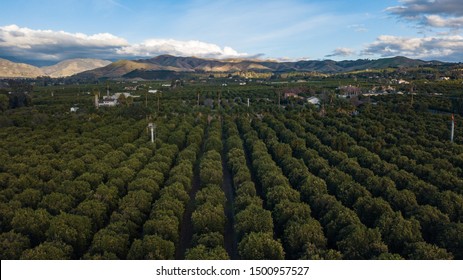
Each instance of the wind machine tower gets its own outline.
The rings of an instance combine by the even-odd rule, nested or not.
[[[99,109],[99,92],[95,91],[93,92],[94,96],[94,105],[96,109]]]
[[[154,131],[156,128],[156,124],[155,124],[152,122],[151,121],[148,125],[149,130],[150,128],[151,138],[151,142],[154,143],[155,141],[155,135]]]

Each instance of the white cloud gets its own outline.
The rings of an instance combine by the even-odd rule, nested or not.
[[[117,50],[117,53],[121,55],[134,56],[146,56],[148,57],[163,54],[169,54],[177,56],[194,56],[208,58],[226,58],[249,57],[248,53],[240,53],[230,47],[226,47],[222,48],[218,45],[194,40],[182,41],[171,39],[149,39],[140,44],[135,44],[123,47]]]
[[[463,1],[459,0],[400,0],[404,5],[391,7],[387,8],[386,11],[400,18],[416,22],[420,25],[429,27],[446,28],[458,29],[463,27]]]
[[[127,45],[127,41],[123,39],[108,33],[101,33],[92,35],[88,35],[80,33],[70,33],[62,31],[42,30],[35,30],[27,28],[22,28],[14,25],[0,27],[0,47],[16,47],[22,49],[31,49],[35,47],[55,45],[66,46],[79,45],[93,47],[117,47]]]
[[[350,56],[356,53],[351,49],[347,48],[336,48],[331,54],[324,56],[327,57],[345,57]]]
[[[434,59],[441,59],[449,61],[461,61],[463,57],[463,36],[458,35],[450,36],[445,36],[425,37],[421,38],[415,37],[404,37],[385,35],[377,37],[376,41],[366,46],[366,47],[361,53],[364,55],[379,55],[383,57],[402,55],[415,58]]]
[[[73,57],[98,57],[105,58],[110,57],[114,49],[128,45],[126,40],[108,33],[101,33],[92,35],[88,35],[80,33],[70,33],[62,31],[42,30],[35,30],[14,25],[0,27],[0,53],[4,56],[16,57],[19,59],[44,60],[60,60]]]
[[[457,29],[463,27],[463,17],[445,18],[438,15],[430,15],[424,17],[424,21],[425,25],[428,25],[432,27],[447,28],[455,28]]]
[[[9,58],[13,57],[22,61],[57,61],[72,58],[91,58],[114,59],[137,57],[150,57],[165,54],[180,56],[194,56],[208,58],[229,58],[254,57],[254,56],[239,52],[230,47],[221,47],[217,45],[194,40],[186,41],[182,41],[171,39],[150,39],[138,44],[130,44],[123,38],[107,33],[102,33],[91,35],[80,33],[70,33],[62,31],[44,30],[36,30],[12,25],[8,26],[0,26],[0,56]]]
[[[387,12],[388,11],[393,14],[404,17],[410,17],[410,18],[426,14],[437,14],[454,15],[459,16],[463,15],[463,1],[459,0],[400,0],[400,2],[404,4],[400,6],[396,6],[387,8]]]
[[[400,55],[418,58],[431,59],[439,59],[449,61],[463,61],[463,35],[460,30],[463,26],[463,0],[399,0],[402,5],[387,8],[386,11],[404,20],[416,23],[420,29],[420,33],[428,35],[424,37],[417,37],[379,36],[376,41],[368,45],[361,53],[365,55],[374,55],[389,56]],[[437,32],[436,28],[446,29],[445,32]],[[429,35],[430,31],[432,35]]]

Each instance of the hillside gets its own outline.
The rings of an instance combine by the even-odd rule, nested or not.
[[[126,74],[135,70],[151,70],[153,66],[149,64],[141,62],[126,60],[120,60],[110,64],[104,67],[88,71],[78,74],[78,77],[85,78],[98,78],[103,77],[114,78],[121,77]]]
[[[39,68],[28,64],[20,63],[15,63],[5,59],[0,59],[0,77],[3,78],[15,78],[19,77],[30,78],[34,78],[38,76],[42,76],[43,74],[42,70]]]
[[[121,60],[104,67],[84,72],[76,76],[83,78],[107,78],[128,77],[132,78],[141,77],[145,79],[156,79],[160,77],[156,76],[163,71],[186,72],[215,72],[230,73],[243,71],[268,72],[304,72],[339,73],[360,70],[404,67],[414,67],[426,65],[438,65],[443,63],[437,61],[429,62],[401,57],[387,58],[375,60],[366,60],[364,59],[352,61],[314,60],[291,62],[282,62],[258,60],[234,59],[223,60],[215,59],[206,59],[194,57],[179,57],[168,55],[161,55],[150,59],[128,60]]]
[[[46,76],[54,77],[65,77],[73,75],[82,72],[106,66],[112,62],[107,60],[93,59],[69,59],[71,60],[66,60],[59,63],[51,66],[43,67],[41,69]]]
[[[331,60],[306,60],[294,62],[280,62],[267,60],[245,59],[208,59],[193,57],[179,57],[168,55],[161,55],[150,59],[127,60],[120,60],[112,63],[106,60],[92,59],[77,59],[65,60],[54,65],[40,68],[26,64],[12,62],[4,59],[0,59],[0,77],[9,78],[16,77],[33,78],[38,76],[63,77],[73,76],[86,79],[109,78],[121,78],[128,77],[132,78],[159,79],[159,75],[165,75],[165,73],[179,73],[172,76],[181,76],[181,73],[230,73],[251,71],[256,72],[317,72],[330,74],[371,69],[444,65],[444,63],[436,61],[429,62],[401,57],[386,58],[374,60],[365,59],[337,61]]]
[[[40,68],[32,65],[21,63],[17,63],[4,59],[0,59],[0,78],[35,78],[39,76],[49,76],[53,78],[66,77],[97,68],[103,67],[111,63],[111,61],[96,59],[71,59],[62,61],[54,65],[42,67]]]

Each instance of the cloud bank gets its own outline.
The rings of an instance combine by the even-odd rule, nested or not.
[[[401,0],[400,2],[404,5],[390,7],[385,10],[389,13],[403,19],[418,22],[419,25],[431,27],[448,28],[455,28],[457,29],[463,27],[463,1],[459,0],[436,0],[432,1],[426,0]]]
[[[14,25],[0,27],[0,53],[4,56],[16,57],[25,59],[58,61],[66,58],[85,57],[90,57],[107,58],[117,49],[128,45],[126,40],[108,33],[101,33],[92,35],[88,35],[80,33],[70,33],[62,31],[42,30],[35,30]]]
[[[429,16],[424,16],[422,23],[425,25],[432,27],[442,28],[446,28],[459,29],[463,26],[463,17],[444,18],[444,17],[437,15],[427,15]]]
[[[249,57],[248,53],[240,53],[229,47],[222,48],[217,45],[194,40],[184,41],[169,39],[149,39],[140,44],[136,44],[122,47],[116,51],[119,55],[136,56],[146,56],[148,57],[163,54],[168,54],[178,56],[194,56],[206,58],[228,58]]]
[[[388,35],[378,36],[375,42],[368,45],[362,52],[363,55],[373,55],[371,54],[379,55],[383,57],[395,56],[400,55],[417,58],[429,58],[440,59],[445,58],[448,60],[462,60],[463,48],[463,36],[457,35],[452,36],[430,37],[426,37],[420,38],[392,36]]]
[[[29,60],[36,61],[40,60],[45,61],[58,61],[73,58],[91,58],[116,59],[138,57],[150,57],[163,54],[167,54],[179,56],[194,56],[208,58],[234,58],[253,57],[246,53],[242,53],[235,50],[230,47],[221,47],[217,45],[194,40],[186,41],[182,41],[170,39],[150,39],[138,44],[129,44],[126,39],[107,33],[101,33],[90,35],[79,33],[70,33],[62,31],[44,30],[37,30],[21,27],[14,25],[0,26],[0,55],[4,57],[13,58],[25,61]]]
[[[417,27],[417,31],[421,31],[425,35],[420,37],[408,37],[388,35],[380,35],[374,42],[367,44],[360,54],[368,56],[377,55],[382,57],[399,56],[406,56],[414,58],[431,59],[435,59],[459,62],[463,61],[463,33],[460,31],[463,26],[463,0],[400,0],[401,5],[387,8],[386,12],[396,17],[401,20],[412,23]],[[443,30],[444,28],[444,32],[435,32]]]
[[[458,16],[463,16],[463,2],[460,0],[400,0],[399,2],[403,3],[403,5],[390,7],[386,9],[387,11],[398,16],[409,18],[412,18],[427,14],[442,14]]]

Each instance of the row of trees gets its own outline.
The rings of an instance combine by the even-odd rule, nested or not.
[[[364,181],[369,178],[369,184],[378,184],[379,176],[385,179],[387,184],[400,189],[402,194],[406,194],[409,198],[408,207],[408,213],[418,204],[430,204],[436,207],[441,211],[449,216],[452,221],[461,221],[462,217],[462,210],[460,206],[463,205],[463,198],[458,194],[451,191],[445,190],[440,191],[438,188],[426,181],[421,179],[422,177],[409,172],[392,163],[387,162],[383,160],[376,154],[363,147],[357,146],[354,141],[346,151],[350,159],[346,164],[352,165],[345,168],[355,168],[356,172],[362,172],[365,174],[359,175],[359,181]],[[359,165],[359,167],[353,167],[352,164]],[[345,154],[339,150],[338,154]],[[381,190],[382,193],[388,190]]]
[[[205,150],[199,164],[199,170],[200,188],[195,197],[195,209],[192,214],[191,218],[193,234],[191,248],[188,249],[185,256],[186,259],[229,259],[229,256],[225,249],[224,239],[225,225],[227,221],[224,210],[225,208],[226,198],[224,192],[221,187],[223,182],[222,164],[221,155],[222,148],[221,131],[221,123],[215,119],[210,124],[208,128],[208,135],[205,144]]]
[[[43,145],[46,149],[37,149],[31,155],[29,150],[6,151],[13,154],[12,160],[4,162],[5,170],[13,170],[15,165],[24,167],[16,173],[3,173],[5,187],[2,191],[2,222],[2,232],[12,230],[7,238],[14,236],[24,240],[22,248],[33,248],[25,251],[5,245],[5,254],[10,258],[78,258],[84,253],[95,230],[102,226],[106,222],[107,216],[116,206],[118,202],[118,187],[102,185],[102,180],[106,175],[87,172],[96,166],[97,157],[103,158],[103,152],[92,156],[81,155],[82,160],[65,164],[59,159],[60,154],[56,154],[52,147]],[[145,153],[151,154],[151,150],[146,148],[140,148],[138,155]],[[100,147],[108,151],[112,148],[101,144]],[[74,163],[80,163],[79,172],[75,167]],[[30,161],[24,160],[28,154]],[[60,148],[67,146],[65,141]],[[53,135],[55,140],[60,135]],[[110,185],[106,177],[104,181]]]
[[[417,158],[421,164],[432,162],[436,159],[446,160],[458,167],[462,168],[460,156],[463,152],[461,145],[449,145],[450,133],[450,115],[437,113],[419,113],[412,111],[406,114],[402,114],[394,112],[389,104],[377,108],[377,110],[368,110],[358,117],[350,120],[336,119],[336,126],[340,129],[357,129],[361,127],[365,130],[361,138],[356,140],[361,141],[365,144],[373,137],[377,137],[377,140],[385,142],[387,144],[386,148],[397,148],[401,149],[411,145],[415,153],[407,153],[407,156],[412,156]],[[461,135],[461,127],[456,125],[456,139],[458,142],[458,135]],[[456,114],[455,119],[457,125],[460,120],[460,116]],[[353,137],[358,137],[359,135],[348,133]]]
[[[139,234],[143,225],[149,216],[153,201],[156,201],[159,197],[159,189],[163,184],[164,178],[168,173],[178,151],[176,146],[168,144],[162,144],[160,148],[156,150],[155,155],[150,159],[150,163],[140,172],[133,178],[128,178],[127,187],[128,193],[122,197],[118,207],[111,215],[110,220],[108,225],[95,233],[89,252],[85,257],[95,259],[103,258],[106,259],[126,259],[130,247],[130,253],[132,250],[132,242]],[[122,175],[126,179],[126,175]]]
[[[307,142],[322,155],[329,159],[329,163],[350,174],[360,183],[368,189],[374,196],[380,196],[390,203],[391,207],[395,210],[400,210],[404,216],[410,218],[419,222],[422,234],[426,241],[436,244],[454,253],[455,257],[459,257],[459,250],[455,250],[456,245],[461,244],[461,240],[456,236],[450,237],[448,233],[456,230],[461,227],[461,223],[454,223],[449,221],[459,221],[459,212],[462,209],[457,205],[463,205],[456,195],[448,191],[440,192],[437,191],[431,192],[432,188],[426,183],[416,178],[411,177],[407,183],[407,189],[398,190],[396,186],[395,182],[401,182],[397,186],[404,185],[404,180],[397,181],[397,173],[404,173],[404,171],[395,168],[388,172],[381,172],[379,166],[388,164],[378,160],[373,164],[367,164],[371,170],[359,166],[358,162],[365,164],[373,159],[379,159],[378,157],[365,149],[357,146],[353,143],[348,150],[347,156],[343,151],[333,152],[329,147],[325,146],[313,135],[310,138],[310,133],[306,133],[308,136]],[[438,209],[427,204],[430,203],[433,205],[437,205]],[[335,161],[336,157],[344,160]],[[321,129],[315,131],[321,134]],[[416,179],[415,184],[410,180]],[[452,197],[456,199],[449,199]]]
[[[316,258],[337,259],[343,257],[349,259],[368,259],[377,258],[387,252],[387,248],[381,240],[381,236],[377,230],[372,230],[363,225],[355,213],[340,203],[335,197],[328,194],[327,186],[324,181],[317,178],[309,172],[302,162],[297,160],[292,157],[292,149],[286,144],[277,143],[278,138],[274,131],[268,128],[264,132],[264,127],[255,126],[259,133],[263,138],[272,154],[275,160],[280,166],[294,187],[301,192],[303,199],[315,210],[312,213],[317,220],[313,220],[321,225],[320,229],[325,234],[327,241],[327,248],[334,248],[340,251],[328,250],[316,243],[315,244],[319,246],[313,246],[308,250],[309,258]],[[321,249],[325,249],[325,254],[317,253]]]
[[[452,255],[434,245],[423,242],[420,231],[420,225],[414,217],[405,220],[400,212],[394,212],[388,202],[380,198],[374,198],[368,190],[353,179],[350,175],[342,172],[346,165],[346,159],[337,164],[333,160],[329,162],[321,157],[316,150],[308,149],[305,153],[299,149],[295,154],[300,155],[305,161],[309,169],[326,180],[329,192],[334,193],[341,202],[354,210],[362,222],[368,226],[375,229],[379,229],[383,239],[386,243],[391,251],[395,253],[399,253],[404,257],[413,259],[420,258],[435,258],[439,259],[452,257]],[[296,143],[297,137],[294,133],[286,129],[283,124],[275,120],[267,121],[272,124],[282,137],[298,148],[294,143]],[[404,206],[400,209],[407,206],[407,201],[402,202],[401,193],[391,186],[388,193],[389,197],[385,196],[395,207],[398,203]],[[329,152],[334,152],[320,144],[317,151],[328,158],[337,158]],[[421,214],[430,209],[426,208],[420,208]],[[318,139],[307,139],[307,143],[319,140]],[[367,174],[359,172],[355,177]],[[379,185],[374,187],[373,191],[378,190]]]
[[[255,185],[252,180],[250,171],[247,165],[245,153],[243,149],[243,143],[241,139],[236,125],[231,117],[225,117],[224,132],[226,136],[227,165],[233,175],[233,184],[236,195],[234,201],[235,229],[235,233],[238,239],[238,251],[241,259],[284,259],[284,252],[280,241],[273,238],[274,228],[271,212],[263,208],[263,202],[257,193]]]
[[[327,249],[327,240],[323,232],[323,229],[319,222],[312,217],[309,205],[301,201],[301,196],[299,190],[294,189],[270,155],[264,142],[260,140],[257,134],[250,126],[246,119],[239,119],[239,128],[245,140],[245,145],[251,156],[253,170],[257,180],[260,182],[261,192],[265,201],[267,208],[271,210],[275,226],[275,234],[282,239],[287,258],[294,259],[336,259],[341,257],[340,252]]]
[[[127,257],[129,259],[175,259],[175,252],[179,250],[181,234],[181,227],[185,210],[190,199],[188,192],[190,191],[193,177],[193,168],[200,146],[203,133],[203,128],[201,124],[193,128],[189,124],[185,124],[180,130],[177,130],[171,135],[175,135],[181,139],[177,138],[178,146],[183,146],[185,142],[187,147],[179,153],[173,166],[165,183],[165,187],[161,190],[159,199],[154,202],[149,219],[144,223],[142,236],[133,242]]]
[[[391,120],[380,123],[380,120],[356,118],[357,125],[340,120],[328,119],[322,121],[328,127],[320,138],[328,143],[333,142],[333,135],[339,135],[338,131],[342,131],[348,134],[343,136],[345,144],[357,141],[359,145],[363,146],[399,168],[409,172],[437,187],[440,191],[449,190],[461,194],[463,187],[463,180],[461,180],[463,163],[463,150],[457,145],[443,145],[441,140],[432,140],[433,128],[440,131],[447,131],[448,135],[443,139],[448,140],[449,134],[449,116],[446,121],[441,117],[427,117],[426,123],[419,119],[425,116],[406,117],[405,121],[392,114]],[[356,133],[357,129],[353,125],[365,127],[360,133]],[[415,134],[410,136],[407,131]]]
[[[381,97],[377,106],[365,105],[355,117],[327,107],[326,115],[295,104],[276,111],[276,95],[263,87],[232,87],[228,93],[223,90],[220,110],[225,124],[222,128],[213,109],[189,106],[196,103],[196,94],[185,88],[162,97],[162,112],[155,117],[157,141],[150,144],[143,113],[137,105],[71,114],[68,110],[75,92],[68,91],[66,96],[34,93],[34,106],[5,111],[0,120],[0,165],[0,238],[2,258],[49,259],[90,258],[170,259],[183,257],[181,236],[189,235],[188,222],[183,221],[189,205],[194,204],[194,236],[186,258],[229,258],[223,244],[228,241],[223,227],[232,221],[225,218],[230,201],[225,201],[222,166],[223,155],[232,174],[235,191],[234,206],[235,234],[238,241],[237,254],[242,258],[323,258],[327,259],[348,258],[462,258],[463,214],[462,182],[463,148],[459,143],[461,128],[457,115],[456,143],[448,143],[449,117],[428,113],[415,103],[433,101],[417,97],[413,106],[409,97]],[[196,171],[201,179],[199,192],[192,190],[196,157],[203,153],[202,165]],[[216,102],[218,88],[208,87],[204,92]],[[209,120],[208,137],[203,146],[204,129]],[[247,97],[251,97],[251,107],[236,105],[245,103]],[[251,125],[249,115],[257,113]],[[4,116],[11,122],[3,127]],[[195,201],[189,201],[194,193]]]

